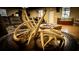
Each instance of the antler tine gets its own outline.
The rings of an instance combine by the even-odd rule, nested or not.
[[[42,32],[40,32],[41,42],[41,44],[44,51],[44,33]]]
[[[23,11],[24,15],[27,20],[29,24],[32,28],[32,29],[35,28],[29,18],[27,14],[27,10],[25,9],[23,9]]]
[[[13,33],[13,37],[15,41],[19,41],[19,39],[17,37],[16,33],[21,26],[25,24],[23,23],[21,24],[17,27]]]
[[[45,11],[42,17],[38,22],[34,31],[31,32],[33,33],[31,33],[27,44],[29,44],[31,39],[35,36],[38,31],[40,25],[43,20],[44,16],[46,15],[46,11]]]

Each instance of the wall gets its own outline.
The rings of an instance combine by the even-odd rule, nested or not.
[[[30,17],[35,17],[35,19],[38,15],[36,8],[35,10],[30,10]]]
[[[75,19],[79,19],[79,7],[72,7],[71,10],[70,17]]]
[[[44,18],[46,22],[49,22],[49,14],[50,10],[52,12],[54,12],[54,22],[57,23],[57,18],[60,18],[61,16],[61,10],[60,12],[56,12],[56,8],[54,7],[50,7],[46,8],[47,11],[45,17]],[[38,15],[38,14],[37,10],[41,9],[45,9],[43,8],[36,8],[38,9],[30,10],[30,17],[37,17]],[[52,19],[51,21],[53,21]],[[52,17],[52,16],[51,15],[51,17]]]
[[[48,21],[49,19],[49,14],[50,10],[52,12],[54,12],[54,22],[57,23],[57,18],[61,18],[62,10],[60,8],[60,12],[57,12],[55,7],[46,7],[47,12],[44,18],[46,22],[50,22]],[[74,18],[74,20],[79,19],[79,8],[77,7],[71,7],[71,9],[69,10],[71,10],[70,14],[70,18]],[[37,17],[38,15],[38,14],[37,10],[41,9],[45,9],[43,8],[37,8],[30,10],[30,17]],[[8,9],[7,11],[7,15],[10,16],[13,14],[15,15],[15,13],[19,10],[17,9]],[[52,16],[51,15],[51,17],[52,17]],[[51,21],[52,21],[52,20],[51,19]]]
[[[50,10],[52,12],[54,12],[54,22],[57,23],[57,18],[60,18],[61,16],[61,9],[60,12],[56,12],[56,8],[54,7],[48,7],[46,8],[47,12],[44,18],[46,22],[49,22],[49,14]],[[30,11],[30,16],[31,18],[35,17],[35,19],[38,15],[38,10],[41,9],[45,9],[43,8],[36,8],[31,10]],[[13,13],[15,17],[15,13],[19,10],[17,9],[7,9],[7,15],[10,16],[11,16]],[[53,21],[52,19],[51,21]],[[52,16],[51,15],[51,17],[52,17]]]

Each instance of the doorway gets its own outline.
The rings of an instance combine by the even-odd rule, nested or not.
[[[54,13],[54,11],[49,11],[48,19],[48,23],[53,24],[55,24]]]

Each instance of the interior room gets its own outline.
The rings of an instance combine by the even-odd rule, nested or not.
[[[79,7],[0,7],[0,51],[79,51]]]

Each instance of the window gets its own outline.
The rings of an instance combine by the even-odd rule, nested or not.
[[[0,9],[0,15],[3,16],[7,16],[6,9]]]
[[[69,18],[70,14],[70,8],[68,7],[63,7],[62,10],[62,18]]]

